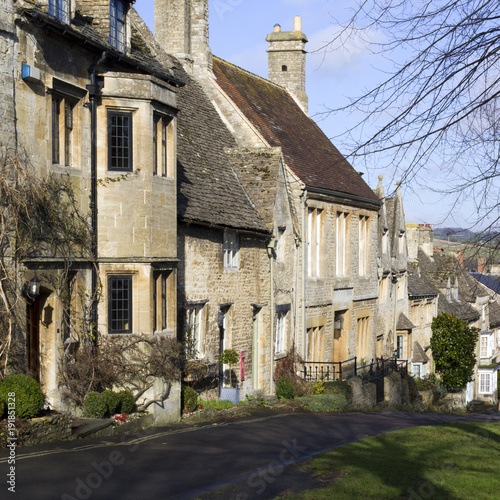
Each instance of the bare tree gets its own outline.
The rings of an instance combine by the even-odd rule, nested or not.
[[[27,160],[21,159],[19,155],[6,154],[0,158],[0,374],[4,375],[8,369],[12,371],[23,371],[24,340],[25,336],[25,299],[21,293],[24,268],[24,263],[32,257],[58,257],[64,263],[59,273],[50,275],[58,297],[64,298],[63,290],[67,282],[72,260],[76,257],[85,257],[90,244],[90,229],[86,215],[81,212],[71,180],[68,176],[61,176],[50,174],[42,178],[37,176]]]
[[[438,168],[447,180],[447,185],[436,190],[455,195],[455,208],[459,208],[465,198],[476,202],[475,224],[494,226],[499,219],[498,206],[499,194],[497,178],[500,147],[497,100],[500,90],[500,11],[497,0],[359,0],[356,10],[342,31],[329,45],[344,42],[347,35],[368,33],[367,44],[375,31],[382,35],[370,43],[371,49],[390,61],[392,67],[379,84],[344,107],[327,112],[361,110],[365,117],[346,135],[351,158],[364,158],[369,165],[381,164],[393,166],[403,182],[416,181],[430,186],[428,171]]]

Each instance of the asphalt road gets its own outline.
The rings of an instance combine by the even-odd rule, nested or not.
[[[271,414],[225,423],[207,424],[197,427],[178,426],[110,439],[106,441],[78,441],[16,449],[15,476],[15,494],[9,490],[8,475],[10,470],[8,450],[0,452],[0,499],[46,500],[103,499],[109,500],[186,499],[217,491],[212,498],[271,498],[279,491],[313,486],[309,478],[286,466],[332,448],[369,436],[411,426],[437,424],[455,421],[500,421],[500,416],[477,415],[449,415],[386,412],[380,413],[312,414]]]

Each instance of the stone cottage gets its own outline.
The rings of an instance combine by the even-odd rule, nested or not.
[[[374,320],[378,299],[377,248],[379,199],[307,114],[307,97],[305,91],[305,46],[307,38],[302,31],[300,18],[295,18],[293,31],[282,31],[278,25],[267,38],[269,45],[269,79],[262,78],[212,55],[208,41],[208,2],[189,0],[155,0],[155,36],[164,49],[178,58],[200,85],[235,140],[226,150],[238,179],[271,234],[269,272],[272,289],[263,311],[270,317],[269,333],[272,350],[267,369],[272,373],[274,362],[294,347],[307,362],[342,361],[354,356],[368,360],[376,356],[376,338]]]
[[[79,321],[73,315],[88,307],[94,334],[109,337],[130,333],[175,336],[177,326],[177,182],[176,168],[177,90],[184,84],[179,64],[171,57],[152,58],[141,35],[144,25],[127,0],[43,0],[38,3],[8,0],[2,3],[0,42],[2,47],[1,130],[1,146],[33,166],[37,175],[44,176],[50,173],[71,178],[82,214],[90,214],[92,245],[77,255],[58,255],[49,250],[26,261],[25,281],[31,279],[35,271],[41,280],[40,296],[27,299],[27,362],[29,374],[40,380],[50,406],[64,408],[58,380],[58,368],[64,349],[77,340],[68,325]],[[178,384],[165,402],[153,406],[158,422],[178,417]],[[59,300],[63,291],[73,297],[68,305]],[[61,276],[65,276],[65,284],[55,286]],[[77,307],[82,295],[88,297]]]

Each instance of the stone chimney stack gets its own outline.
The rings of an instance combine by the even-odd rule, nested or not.
[[[155,0],[155,12],[154,16],[155,38],[165,51],[181,60],[186,70],[200,76],[212,73],[213,59],[209,44],[208,0]]]
[[[297,16],[294,19],[294,31],[282,32],[280,25],[275,25],[273,32],[266,36],[266,40],[269,44],[268,49],[268,78],[272,81],[288,89],[290,93],[294,96],[306,113],[308,112],[308,99],[305,88],[306,58],[306,53],[305,46],[308,41],[307,37],[302,31],[302,22],[301,17]]]

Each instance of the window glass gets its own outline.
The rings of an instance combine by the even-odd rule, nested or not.
[[[108,112],[108,169],[118,171],[132,171],[132,114],[120,112]]]
[[[109,43],[115,48],[121,51],[123,51],[125,47],[125,43],[126,9],[124,0],[110,0],[110,36]]]
[[[108,277],[108,325],[109,333],[131,333],[132,329],[132,276],[119,276],[117,275]]]

